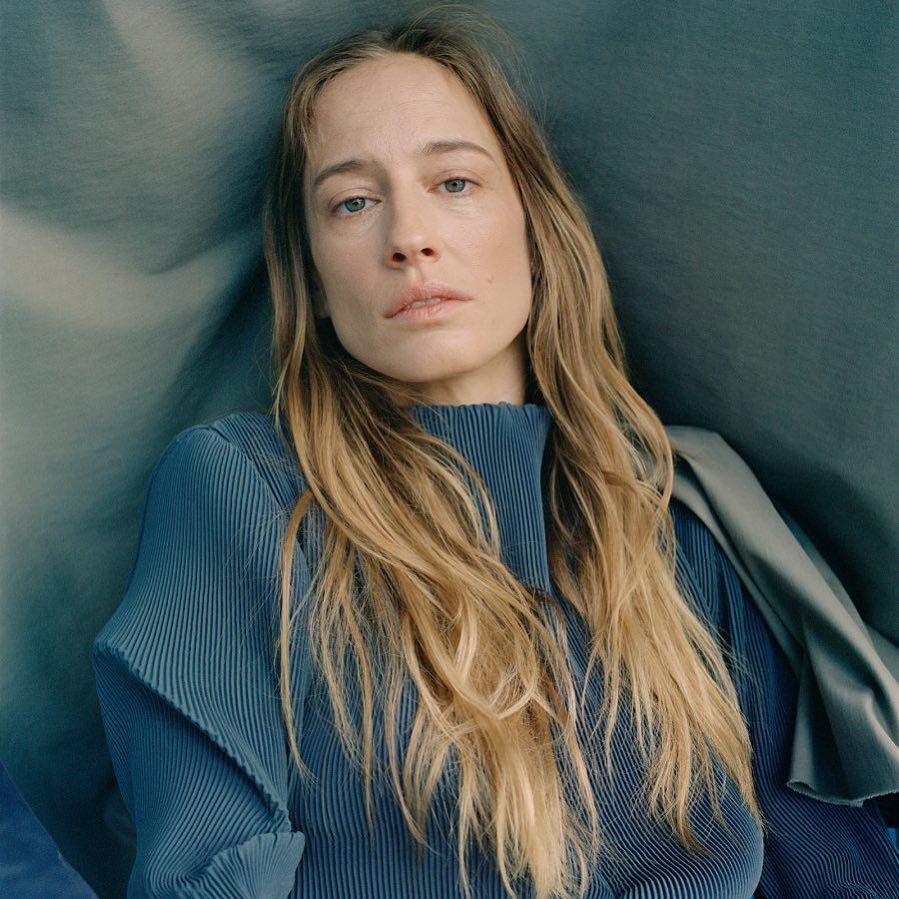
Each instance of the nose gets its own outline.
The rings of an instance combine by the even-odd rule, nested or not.
[[[395,195],[391,204],[391,214],[388,227],[387,242],[387,263],[392,267],[402,267],[422,260],[439,258],[438,242],[436,233],[437,227],[432,210],[428,210],[426,200],[411,193],[404,196]]]

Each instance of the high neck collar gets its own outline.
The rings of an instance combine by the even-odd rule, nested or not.
[[[470,462],[484,482],[494,503],[499,528],[502,560],[523,583],[551,592],[546,546],[541,470],[552,415],[545,405],[532,403],[518,404],[500,402],[456,405],[420,404],[411,406],[410,411],[427,431],[450,444]]]

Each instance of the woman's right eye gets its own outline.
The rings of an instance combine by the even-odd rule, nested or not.
[[[334,210],[336,214],[342,212],[355,213],[361,211],[365,208],[364,204],[367,198],[363,197],[354,197],[338,203]]]

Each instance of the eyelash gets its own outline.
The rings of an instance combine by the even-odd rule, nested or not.
[[[340,211],[344,204],[353,200],[360,199],[368,200],[369,198],[361,196],[351,196],[337,202],[332,209],[332,214],[342,217],[354,217],[366,211],[369,207],[365,207],[354,212],[346,211],[347,210]],[[474,185],[475,183],[472,179],[461,177],[452,177],[439,182],[442,185],[452,181],[461,181],[469,185]],[[449,192],[451,196],[465,196],[469,194],[471,190],[463,190],[465,191]]]

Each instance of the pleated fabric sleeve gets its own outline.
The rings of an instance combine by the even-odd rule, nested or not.
[[[307,839],[292,823],[288,809],[289,760],[272,655],[278,582],[276,570],[280,515],[274,497],[251,459],[209,427],[199,424],[182,432],[171,442],[153,469],[145,503],[137,554],[122,603],[94,641],[93,661],[102,717],[116,777],[136,830],[137,853],[128,888],[128,897],[266,897],[289,896]],[[305,561],[297,546],[295,585],[307,576]]]
[[[881,813],[872,800],[859,807],[821,802],[788,788],[789,754],[799,686],[780,647],[776,644],[731,561],[710,532],[692,511],[681,505],[678,514],[678,541],[698,580],[705,613],[723,645],[735,651],[740,661],[730,669],[750,731],[753,749],[756,786],[767,827],[763,871],[756,896],[773,899],[895,899],[899,894],[899,861]]]

